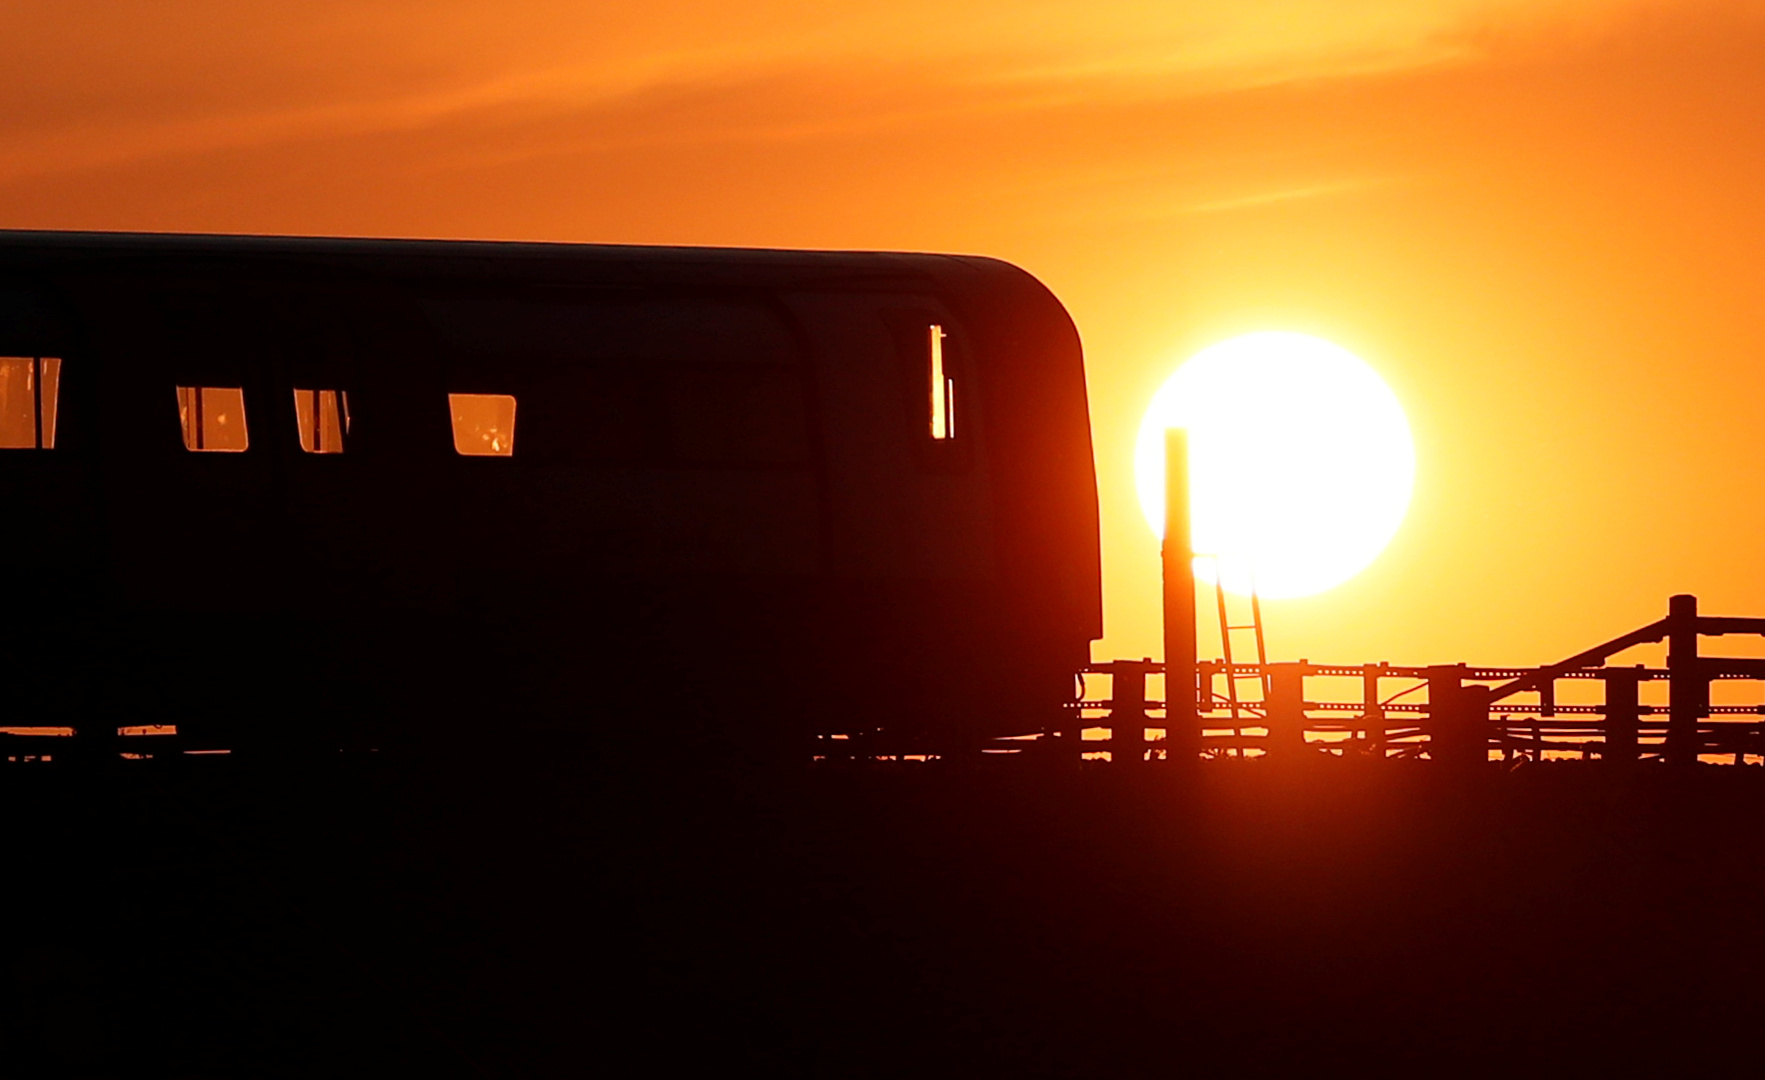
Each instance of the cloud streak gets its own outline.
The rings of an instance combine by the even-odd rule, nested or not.
[[[365,5],[318,2],[295,9],[261,3],[149,5],[114,1],[12,7],[0,19],[0,136],[0,179],[90,169],[160,156],[412,130],[502,114],[514,122],[556,115],[610,116],[649,104],[662,108],[724,92],[752,105],[751,86],[796,84],[799,92],[772,94],[770,114],[728,112],[723,130],[699,123],[717,112],[703,107],[679,133],[651,132],[650,138],[767,139],[820,136],[950,116],[1061,108],[1078,102],[1177,97],[1476,60],[1484,37],[1589,26],[1673,4],[1646,0],[1432,0],[1275,0],[1231,5],[1119,3],[1101,7],[1064,0],[971,3],[954,10],[930,0],[848,6],[831,15],[812,5],[778,1],[739,8],[704,0],[676,0],[586,13],[581,5],[542,0],[508,5],[392,0]]]

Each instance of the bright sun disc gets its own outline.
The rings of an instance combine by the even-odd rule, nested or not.
[[[1136,482],[1141,506],[1155,533],[1163,533],[1165,485],[1164,429],[1177,426],[1188,430],[1193,541],[1198,556],[1214,555],[1225,589],[1273,598],[1312,595],[1348,580],[1373,561],[1395,535],[1409,505],[1415,472],[1414,446],[1406,417],[1394,394],[1368,365],[1344,349],[1320,339],[1296,333],[1264,332],[1241,336],[1207,348],[1190,359],[1159,389],[1145,415],[1136,444]],[[1215,580],[1215,559],[1197,557],[1195,574],[1210,584]]]

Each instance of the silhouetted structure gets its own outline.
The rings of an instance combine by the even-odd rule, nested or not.
[[[1171,433],[1165,561],[1168,686],[1193,686],[1168,708],[1147,689],[1167,668],[1151,660],[1087,663],[1100,623],[1097,512],[1079,342],[1065,311],[1035,280],[1002,262],[964,257],[517,244],[0,232],[0,492],[9,615],[0,637],[7,759],[503,743],[567,732],[649,754],[754,752],[777,759],[839,760],[1004,754],[1143,762],[1261,754],[1426,757],[1444,764],[1593,755],[1612,761],[1765,760],[1764,705],[1711,705],[1712,680],[1765,679],[1765,660],[1700,656],[1700,635],[1765,634],[1765,620],[1700,617],[1694,597],[1674,597],[1666,618],[1553,665],[1532,669],[1198,662],[1182,432]],[[1665,669],[1606,666],[1624,648],[1664,640]],[[1071,701],[1072,673],[1112,675],[1110,699]],[[1561,679],[1601,681],[1601,704],[1557,702]],[[1354,680],[1355,700],[1309,700],[1307,681]],[[1651,681],[1669,684],[1666,704],[1642,700]],[[1240,701],[1237,679],[1261,685],[1261,701]]]
[[[1166,430],[1166,460],[1165,527],[1161,549],[1162,571],[1162,625],[1169,686],[1189,687],[1195,684],[1196,640],[1196,605],[1193,567],[1194,555],[1191,528],[1187,432],[1178,427]],[[1187,761],[1194,757],[1196,735],[1196,695],[1170,693],[1171,723],[1167,725],[1172,760]],[[1135,761],[1141,757],[1138,746],[1124,746],[1120,752]]]
[[[1710,686],[1715,681],[1765,681],[1765,659],[1701,655],[1699,637],[1740,634],[1765,636],[1765,619],[1700,616],[1693,595],[1672,596],[1667,617],[1553,664],[1527,669],[1375,664],[1352,666],[1308,663],[1230,664],[1218,659],[1196,663],[1198,710],[1187,744],[1191,751],[1211,758],[1257,754],[1290,760],[1301,756],[1422,757],[1463,767],[1494,760],[1600,759],[1614,764],[1650,760],[1668,764],[1765,762],[1765,704],[1712,704]],[[1163,665],[1146,660],[1097,663],[1084,672],[1111,676],[1110,697],[1074,703],[1068,731],[1091,728],[1099,738],[1080,745],[1086,756],[1162,760],[1170,746],[1166,703],[1147,698],[1146,679],[1166,673]],[[1247,706],[1254,726],[1247,728],[1220,688],[1233,676],[1266,678],[1271,691],[1264,701]],[[1665,641],[1669,648],[1666,668],[1608,665],[1609,658],[1632,647]],[[1358,680],[1359,701],[1307,699],[1306,679]],[[1559,680],[1599,681],[1602,702],[1561,704],[1555,690]],[[1653,680],[1668,684],[1665,703],[1642,703],[1640,688]],[[1396,693],[1382,694],[1391,681],[1401,684]]]
[[[9,727],[78,730],[82,753],[117,754],[116,730],[178,732],[162,745],[188,749],[371,746],[570,730],[650,748],[791,747],[810,732],[871,732],[870,752],[894,743],[945,754],[1027,726],[1052,728],[1100,626],[1097,509],[1079,338],[1061,305],[1025,272],[985,258],[526,244],[0,232],[0,564],[8,567],[6,628],[0,646]],[[13,740],[15,759],[49,747]]]

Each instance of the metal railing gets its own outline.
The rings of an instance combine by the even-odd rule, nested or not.
[[[1069,755],[1120,762],[1168,762],[1171,747],[1185,741],[1203,758],[1337,756],[1425,759],[1464,765],[1497,760],[1512,762],[1574,758],[1675,764],[1765,762],[1765,693],[1755,704],[1711,703],[1713,682],[1765,682],[1765,659],[1701,655],[1700,638],[1739,634],[1765,637],[1765,619],[1699,616],[1695,596],[1674,596],[1667,617],[1553,664],[1526,669],[1436,665],[1274,663],[1254,665],[1198,661],[1194,709],[1199,729],[1191,740],[1172,740],[1166,699],[1152,690],[1166,679],[1165,664],[1149,659],[1102,662],[1085,667],[1080,676],[1108,676],[1108,696],[1084,696],[1068,705],[1068,718],[1059,730],[1039,733],[1034,741],[1056,740]],[[1613,665],[1610,658],[1637,645],[1666,642],[1667,666]],[[1245,676],[1260,677],[1268,689],[1261,702],[1233,702],[1219,688]],[[1558,702],[1558,682],[1564,680],[1593,680],[1603,684],[1597,701]],[[1315,695],[1308,683],[1318,680],[1356,680],[1359,694]],[[1644,685],[1666,683],[1665,702],[1643,701]]]

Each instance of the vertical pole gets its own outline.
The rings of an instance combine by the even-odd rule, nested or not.
[[[1462,664],[1427,667],[1429,706],[1429,755],[1435,761],[1461,768],[1473,766],[1487,761],[1487,724],[1489,688],[1478,685],[1465,686],[1466,667]]]
[[[1490,725],[1489,720],[1493,691],[1491,687],[1479,684],[1463,685],[1460,690],[1460,708],[1464,717],[1465,761],[1467,766],[1481,768],[1489,762]]]
[[[1082,706],[1071,710],[1066,718],[1066,726],[1060,731],[1057,752],[1058,756],[1071,763],[1075,764],[1082,761],[1084,752],[1083,733],[1087,723]],[[1088,690],[1088,685],[1081,676],[1080,686]],[[1088,693],[1082,693],[1081,703],[1088,697]],[[1112,676],[1111,696],[1114,693]]]
[[[1605,724],[1603,757],[1610,762],[1634,763],[1638,752],[1638,731],[1640,714],[1639,690],[1642,674],[1640,666],[1635,668],[1611,668],[1602,673],[1605,698],[1604,714]]]
[[[1708,685],[1703,675],[1698,657],[1697,599],[1694,595],[1670,596],[1668,622],[1669,721],[1666,743],[1666,760],[1671,765],[1689,766],[1696,763],[1698,750],[1697,724],[1707,710]]]
[[[1537,716],[1532,720],[1531,729],[1533,756],[1534,763],[1542,763],[1547,746],[1545,731],[1551,721],[1556,715],[1555,678],[1544,680],[1539,689],[1539,710]]]
[[[1111,665],[1111,694],[1108,720],[1111,731],[1110,747],[1112,764],[1137,763],[1144,761],[1146,748],[1145,731],[1148,719],[1146,713],[1146,682],[1154,666],[1149,662],[1117,661]]]
[[[1380,665],[1367,664],[1362,667],[1363,691],[1363,720],[1366,740],[1364,748],[1366,755],[1375,759],[1383,759],[1386,754],[1385,739],[1386,735],[1383,708],[1379,700]]]
[[[1306,719],[1304,711],[1304,665],[1295,662],[1264,665],[1269,681],[1270,694],[1266,704],[1268,735],[1267,752],[1276,758],[1297,759],[1305,748],[1304,730]]]
[[[1456,669],[1448,665],[1437,665],[1426,668],[1428,704],[1427,728],[1429,757],[1436,763],[1444,763],[1452,759],[1453,730],[1460,683]]]
[[[1196,607],[1191,526],[1187,431],[1172,427],[1165,432],[1166,495],[1164,540],[1162,545],[1164,658],[1166,667],[1167,739],[1170,761],[1188,766],[1197,760],[1201,740],[1197,702]]]

